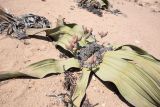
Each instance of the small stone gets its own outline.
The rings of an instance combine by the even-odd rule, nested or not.
[[[75,6],[70,6],[70,10],[74,10],[75,8]]]
[[[103,102],[102,107],[105,107],[106,104],[104,103]]]
[[[133,41],[137,44],[139,44],[141,42],[138,40]]]
[[[93,77],[92,77],[95,82],[96,80],[95,76],[94,75]]]

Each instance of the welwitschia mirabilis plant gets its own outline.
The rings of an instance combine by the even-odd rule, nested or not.
[[[111,47],[107,47],[97,44],[91,30],[88,30],[78,25],[74,24],[63,24],[53,29],[44,29],[37,32],[27,32],[33,35],[43,31],[47,33],[45,34],[50,37],[53,41],[56,47],[63,53],[69,57],[64,60],[60,60],[50,59],[38,62],[30,65],[21,71],[13,72],[0,72],[0,79],[12,78],[22,76],[29,76],[38,78],[42,78],[48,74],[53,73],[61,73],[69,71],[69,69],[79,68],[82,72],[82,75],[80,79],[77,83],[77,87],[76,87],[71,99],[73,104],[70,106],[80,107],[83,98],[88,84],[90,75],[91,73],[95,75],[103,81],[109,81],[115,84],[118,89],[124,98],[128,101],[135,106],[142,106],[149,107],[160,106],[160,61],[149,54],[143,50],[135,46],[129,45],[120,46],[116,48]]]

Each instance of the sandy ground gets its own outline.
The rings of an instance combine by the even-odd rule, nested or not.
[[[108,36],[100,41],[103,42],[121,44],[133,44],[139,46],[143,48],[156,57],[160,59],[160,11],[160,0],[138,0],[135,2],[137,0],[111,0],[111,4],[116,8],[122,11],[123,15],[118,15],[118,16],[104,12],[103,17],[99,17],[95,15],[77,7],[76,3],[72,0],[47,0],[44,2],[40,0],[0,0],[0,5],[6,8],[12,13],[16,15],[20,15],[28,13],[31,13],[44,16],[48,18],[52,23],[55,27],[56,18],[60,15],[66,18],[66,22],[71,22],[86,26],[93,29],[95,34],[102,31],[104,32],[108,32]],[[63,74],[59,75],[54,75],[47,77],[43,79],[16,79],[8,80],[0,82],[0,107],[64,107],[59,98],[50,97],[47,95],[54,95],[59,94],[64,92],[63,86],[62,84],[64,80]],[[50,42],[39,40],[32,38],[26,41],[30,44],[26,45],[21,41],[14,39],[8,38],[4,38],[4,35],[0,35],[0,71],[11,70],[16,70],[21,68],[29,64],[43,59],[50,58],[59,58],[59,53]],[[100,81],[96,79],[92,79],[90,84],[87,90],[87,96],[92,104],[100,103],[95,107],[125,107],[130,106],[124,102],[122,98],[119,98],[115,92],[105,87]],[[99,39],[101,37],[96,37]]]

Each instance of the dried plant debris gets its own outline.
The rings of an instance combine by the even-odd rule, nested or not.
[[[72,95],[75,89],[77,78],[74,72],[68,72],[70,71],[66,72],[65,73],[64,72],[65,76],[64,88],[72,94],[70,95]]]
[[[73,102],[71,98],[75,90],[76,86],[77,79],[78,79],[80,75],[78,73],[74,72],[72,72],[69,71],[64,73],[65,75],[64,89],[68,92],[63,96],[62,95],[63,99],[62,101],[64,102],[64,103],[66,107],[68,107],[74,104],[73,103]]]
[[[113,6],[107,1],[109,0],[77,0],[78,6],[82,8],[89,10],[88,11],[98,15],[98,16],[102,16],[103,12],[103,10],[107,10],[106,11],[116,15],[118,14],[122,14],[121,13],[118,9],[113,9]]]
[[[45,18],[45,17],[32,14],[28,14],[24,15],[20,18],[25,21],[24,22],[24,23],[26,27],[31,28],[50,28],[51,26],[50,21],[49,23],[48,19]]]
[[[95,107],[99,104],[98,103],[93,105],[93,103],[92,105],[87,97],[86,100],[83,102],[82,107]]]
[[[8,34],[6,35],[11,35],[11,37],[15,37],[16,38],[21,39],[27,36],[26,33],[26,29],[29,28],[50,28],[51,26],[50,22],[44,17],[32,14],[29,14],[23,15],[19,17],[17,17],[12,14],[6,12],[2,9],[0,9],[0,33],[2,33],[6,32]]]
[[[105,8],[105,5],[100,4],[97,0],[78,0],[77,3],[78,1],[78,6],[86,9],[90,12],[91,12],[100,16],[102,16],[102,11],[101,10]]]
[[[108,32],[101,32],[97,33],[99,34],[101,38],[106,37],[108,34]]]
[[[69,94],[66,92],[60,93],[56,93],[57,92],[53,91],[54,92],[45,96],[56,98],[56,103],[55,101],[56,105],[62,104],[63,102],[64,106],[65,106],[69,105],[68,104],[71,100],[69,99],[71,99]]]
[[[83,47],[77,52],[76,56],[79,61],[79,62],[81,66],[81,67],[92,68],[98,65],[102,62],[103,54],[104,53],[107,51],[111,51],[113,50],[112,47],[105,47],[102,45],[97,44],[96,42],[93,42]]]
[[[72,105],[71,96],[70,94],[66,93],[63,94],[62,92],[61,94],[57,95],[60,96],[63,103],[64,103],[65,107],[71,107],[68,105]]]

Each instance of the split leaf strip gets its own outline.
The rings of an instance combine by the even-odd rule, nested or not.
[[[62,73],[70,69],[71,68],[80,68],[80,66],[77,60],[73,58],[69,58],[71,59],[63,60],[48,59],[32,64],[25,68],[20,71],[11,71],[13,72],[8,71],[0,72],[0,80],[8,79],[10,78],[21,77],[26,76],[38,78],[42,78],[49,74],[56,73]]]
[[[72,99],[74,107],[80,107],[82,101],[85,95],[87,86],[88,86],[89,78],[91,71],[87,68],[83,68],[82,71],[82,75],[81,79],[77,82],[77,85],[74,93],[72,97]]]
[[[126,50],[123,50],[119,49],[121,50],[107,52],[104,56],[103,61],[100,65],[98,70],[95,72],[98,77],[104,81],[109,81],[114,83],[117,87],[120,92],[125,99],[135,106],[150,106],[148,107],[156,106],[160,106],[160,79],[159,81],[160,75],[160,62],[156,60],[146,53],[142,55],[138,54],[139,53],[134,50],[130,49]],[[130,46],[127,47],[130,48]]]

